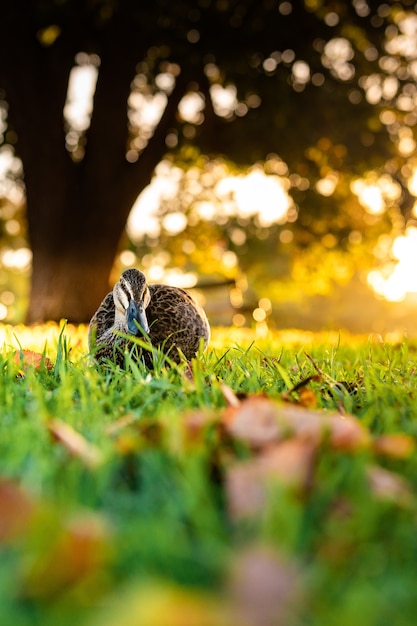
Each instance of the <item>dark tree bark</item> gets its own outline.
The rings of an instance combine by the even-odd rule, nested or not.
[[[122,18],[114,21],[110,33],[100,33],[100,66],[90,127],[86,134],[85,157],[79,162],[74,162],[65,147],[65,133],[63,115],[69,76],[79,44],[75,30],[69,25],[52,49],[42,47],[36,39],[34,17],[17,1],[10,9],[8,17],[9,33],[4,39],[0,51],[1,55],[13,55],[13,63],[1,64],[0,76],[9,106],[9,121],[18,135],[16,151],[23,164],[27,206],[28,234],[33,256],[30,301],[26,319],[27,323],[65,318],[72,322],[87,322],[109,288],[109,276],[128,215],[137,196],[150,181],[154,169],[166,150],[165,139],[167,131],[174,123],[178,104],[186,89],[186,78],[180,75],[170,96],[164,113],[151,139],[135,164],[126,160],[128,133],[127,103],[138,58],[147,51],[138,49],[138,35],[133,36],[132,25]]]

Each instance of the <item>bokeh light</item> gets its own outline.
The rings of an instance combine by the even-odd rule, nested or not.
[[[409,227],[403,236],[397,237],[392,244],[391,251],[394,262],[388,264],[380,270],[372,270],[368,275],[368,281],[376,293],[393,302],[404,300],[408,294],[417,293],[417,273],[415,269],[417,265],[417,228]]]

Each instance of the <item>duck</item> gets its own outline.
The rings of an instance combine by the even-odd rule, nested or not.
[[[88,331],[88,343],[90,353],[98,363],[109,359],[124,369],[126,351],[139,357],[148,368],[153,368],[152,351],[137,349],[136,337],[149,342],[154,348],[158,348],[174,362],[179,363],[184,360],[191,361],[197,354],[201,345],[206,349],[210,338],[210,327],[205,311],[188,292],[180,288],[163,284],[148,284],[143,272],[135,268],[129,268],[123,272],[111,291],[105,297],[90,321]]]

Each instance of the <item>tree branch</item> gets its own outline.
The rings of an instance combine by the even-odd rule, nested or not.
[[[185,94],[189,80],[185,74],[181,73],[177,78],[174,88],[168,98],[167,104],[161,117],[148,143],[135,163],[128,163],[126,160],[125,171],[121,181],[121,188],[133,206],[133,204],[139,192],[150,182],[154,169],[167,151],[166,138],[168,131],[176,125],[176,115],[179,103]]]

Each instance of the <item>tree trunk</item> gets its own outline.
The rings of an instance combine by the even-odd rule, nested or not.
[[[9,121],[19,137],[15,149],[23,164],[26,189],[28,232],[33,258],[30,299],[26,323],[65,319],[71,322],[88,322],[109,289],[109,276],[131,207],[139,194],[150,181],[154,169],[166,151],[165,139],[168,129],[174,126],[177,108],[186,88],[186,79],[180,75],[170,96],[164,113],[151,138],[136,163],[128,163],[125,157],[128,138],[127,104],[136,64],[147,49],[146,34],[141,38],[126,29],[133,29],[123,15],[112,23],[111,31],[100,33],[99,47],[100,66],[90,127],[86,134],[85,158],[79,163],[73,162],[65,147],[65,134],[63,114],[69,76],[75,53],[81,50],[73,35],[79,31],[69,28],[67,38],[64,32],[50,48],[40,46],[33,24],[33,16],[24,10],[24,3],[18,0],[8,6],[9,34],[0,44],[0,79],[5,88],[9,109]],[[1,54],[7,54],[14,62],[2,63]]]
[[[44,159],[40,165],[39,177],[33,163],[26,180],[29,232],[33,255],[33,268],[30,301],[26,319],[28,324],[44,320],[59,320],[64,318],[75,323],[88,322],[109,289],[109,277],[129,213],[138,195],[150,181],[154,169],[164,154],[166,132],[174,122],[178,104],[186,88],[186,78],[180,78],[170,96],[167,106],[152,137],[136,163],[128,163],[125,158],[125,146],[118,156],[115,141],[110,150],[106,143],[101,125],[92,123],[88,141],[86,158],[79,164],[71,162],[67,154],[67,166],[61,172],[56,161],[47,167]],[[103,115],[100,104],[102,96],[99,89],[95,107],[97,118]],[[107,124],[111,126],[116,113],[113,108],[113,117],[106,116]],[[126,98],[123,107],[126,125]],[[109,109],[103,96],[103,108]],[[41,209],[50,206],[50,211]]]
[[[96,258],[89,258],[82,248],[68,248],[61,255],[51,254],[47,249],[40,252],[34,251],[33,262],[33,272],[31,284],[30,304],[26,319],[27,324],[51,320],[66,319],[73,323],[80,323],[89,321],[105,293],[109,290],[108,278],[113,259],[105,259],[98,253]]]

